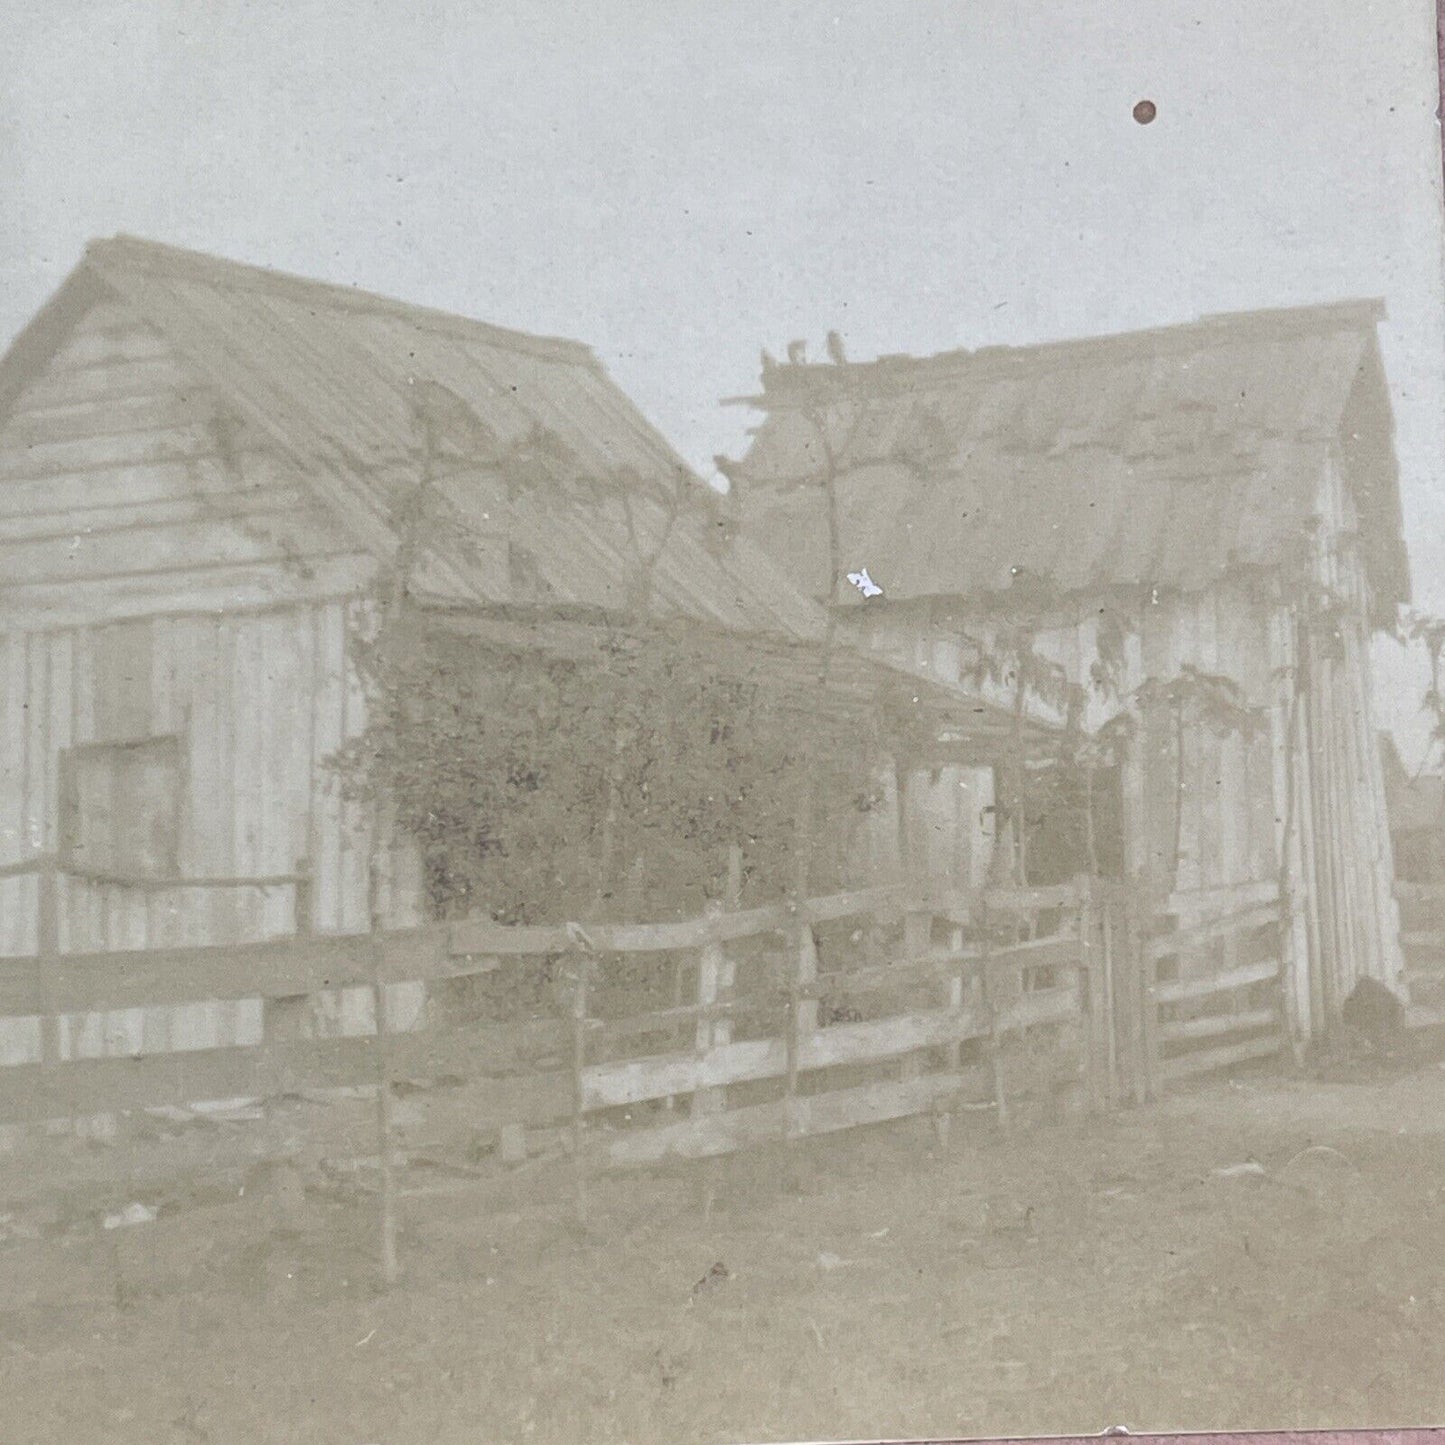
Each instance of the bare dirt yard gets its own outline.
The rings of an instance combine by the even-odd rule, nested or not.
[[[574,1226],[568,1171],[543,1164],[502,1189],[479,1184],[407,1199],[402,1241],[403,1283],[387,1294],[375,1288],[374,1205],[341,1185],[310,1188],[288,1234],[242,1198],[193,1199],[146,1224],[107,1232],[52,1217],[44,1229],[19,1227],[30,1206],[11,1211],[12,1237],[0,1247],[0,1438],[7,1442],[337,1442],[725,1442],[1091,1431],[1438,1424],[1445,1416],[1445,1069],[1431,1056],[1392,1072],[1334,1081],[1251,1072],[1106,1120],[1039,1126],[1002,1140],[980,1121],[940,1145],[924,1123],[888,1126],[721,1164],[710,1218],[702,1217],[696,1168],[593,1184],[589,1229]],[[12,1156],[0,1176],[16,1194],[20,1161]]]

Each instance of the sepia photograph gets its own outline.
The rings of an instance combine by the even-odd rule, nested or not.
[[[1445,31],[1430,0],[850,0],[472,0],[0,0],[0,1220],[0,1443],[663,1445],[1437,1426],[1445,1416],[1445,548],[1445,241],[1440,117]]]

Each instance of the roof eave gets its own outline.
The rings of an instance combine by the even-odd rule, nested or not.
[[[13,400],[48,362],[64,342],[76,322],[97,302],[112,293],[102,276],[83,259],[68,274],[59,287],[16,335],[0,360],[0,420],[4,419]]]
[[[416,305],[356,287],[321,281],[289,272],[226,259],[122,233],[90,241],[83,260],[103,274],[116,269],[132,268],[153,275],[182,275],[211,284],[267,287],[288,293],[298,301],[322,301],[342,309],[379,312],[409,319],[433,328],[601,371],[601,365],[591,347],[574,339],[535,334],[467,318],[438,308]]]

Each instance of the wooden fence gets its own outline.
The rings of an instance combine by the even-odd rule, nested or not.
[[[1401,943],[1405,966],[1405,980],[1412,1004],[1437,1016],[1445,1007],[1445,884],[1401,881],[1395,883],[1395,895],[1399,905],[1401,921]]]
[[[650,1164],[666,1158],[716,1155],[769,1139],[802,1137],[923,1113],[945,1114],[962,1105],[981,1105],[1006,1121],[1012,1097],[1065,1091],[1104,1104],[1101,1042],[1106,1026],[1090,930],[1088,890],[1070,888],[990,891],[975,899],[905,903],[892,889],[813,900],[791,917],[760,919],[742,934],[744,915],[713,914],[691,971],[695,1001],[655,1012],[612,1018],[590,1006],[589,979],[607,974],[602,949],[574,974],[574,1130],[587,1155],[609,1165]],[[690,1096],[688,1117],[583,1139],[588,1127],[610,1111]],[[872,933],[871,948],[844,950],[839,962],[823,937],[825,925],[857,925],[852,934]],[[594,1058],[679,1028],[668,1048]],[[1048,1036],[1044,1047],[1023,1047],[1037,1035]],[[744,941],[773,947],[736,949]]]
[[[824,1120],[900,1116],[967,1092],[965,1077],[1029,1032],[1070,1024],[1074,1041],[1061,1064],[1099,1105],[1152,1095],[1166,1081],[1272,1052],[1280,1043],[1278,904],[1268,885],[1249,885],[1213,902],[1231,907],[1199,917],[1200,901],[1170,900],[1183,924],[1146,942],[1142,977],[1136,965],[1139,925],[1122,886],[1085,881],[1052,888],[988,890],[974,897],[909,899],[901,888],[879,888],[668,923],[506,927],[479,920],[363,936],[309,935],[252,944],[88,954],[61,953],[43,919],[36,957],[0,960],[0,1017],[35,1019],[43,1041],[39,1061],[0,1068],[0,1124],[375,1082],[377,1034],[338,1038],[265,1038],[260,1045],[95,1058],[64,1057],[56,1022],[61,1015],[245,998],[281,1001],[334,989],[419,982],[430,986],[539,965],[560,978],[531,1018],[429,1026],[387,1038],[388,1068],[395,1077],[459,1076],[476,1082],[480,1119],[531,1126],[700,1093],[709,1102],[653,1139],[617,1142],[605,1152],[618,1162],[661,1154],[707,1154],[770,1132],[818,1133]],[[814,1103],[808,1076],[899,1060],[899,1077],[850,1098]],[[619,982],[629,960],[658,959],[672,985],[669,998]],[[754,1115],[722,1104],[769,1080],[783,1091]],[[988,1064],[992,1104],[1007,1113],[1007,1070]],[[532,1059],[570,1055],[570,1068],[534,1068]]]
[[[399,1080],[461,1080],[474,1129],[526,1151],[526,1131],[544,1129],[564,1144],[579,1172],[716,1156],[771,1140],[793,1139],[923,1114],[943,1129],[959,1109],[979,1109],[1005,1127],[1020,1101],[1045,1100],[1098,1110],[1153,1097],[1173,1081],[1276,1052],[1282,1043],[1276,900],[1260,886],[1176,908],[1168,935],[1147,937],[1127,888],[1086,878],[1060,887],[986,890],[971,896],[921,898],[899,887],[869,889],[744,910],[717,905],[700,917],[674,922],[506,927],[482,920],[358,936],[305,935],[257,944],[93,954],[63,953],[43,912],[37,957],[0,960],[0,1016],[33,1018],[43,1037],[37,1061],[0,1067],[0,1123],[11,1124],[339,1087],[375,1086],[384,1219],[393,1220],[391,1093]],[[271,1028],[257,1045],[81,1059],[63,1045],[58,1020],[68,1014],[256,997],[275,1002],[347,987],[372,989],[377,1027],[371,1034],[340,1038],[286,1037]],[[398,983],[426,984],[436,1003],[459,987],[511,1001],[471,1017],[436,1006],[415,1032],[388,1027],[387,989]],[[41,906],[55,908],[55,862],[42,859]],[[385,1273],[395,1273],[394,1231],[386,1224]],[[305,926],[305,873],[297,874],[298,919]]]
[[[1152,986],[1144,1018],[1148,1075],[1155,1092],[1177,1081],[1278,1054],[1289,1042],[1280,932],[1281,912],[1277,883],[1267,880],[1173,896],[1143,954]]]
[[[282,1001],[327,990],[473,979],[542,964],[554,976],[547,1009],[526,1019],[430,1026],[402,1036],[381,1028],[392,1077],[462,1076],[479,1087],[478,1117],[492,1123],[546,1124],[664,1098],[703,1095],[712,1114],[736,1087],[775,1080],[792,1100],[790,1132],[815,1133],[826,1113],[798,1082],[820,1071],[917,1056],[1078,1018],[1096,996],[1082,983],[1092,964],[1077,922],[1086,910],[1079,888],[985,894],[994,918],[982,934],[966,899],[909,905],[898,888],[881,888],[669,923],[508,928],[479,921],[364,936],[303,936],[253,944],[87,954],[62,953],[43,921],[36,957],[0,960],[0,1017],[35,1019],[43,1042],[38,1061],[0,1068],[0,1122],[12,1123],[376,1082],[378,1034],[341,1038],[266,1038],[260,1045],[92,1058],[72,1057],[56,1024],[63,1015],[242,998]],[[955,1089],[923,1078],[916,1058],[892,1090],[874,1091],[859,1116],[895,1117]],[[674,995],[664,1006],[637,1008],[652,995],[618,980],[628,961],[651,957],[662,961]],[[715,1152],[709,1128],[609,1151],[619,1161],[648,1152]],[[821,935],[841,925],[866,938],[866,945],[830,949],[820,966]],[[570,1068],[535,1068],[531,1061],[573,1044]],[[844,999],[904,1002],[892,1011],[839,1006]],[[762,1128],[746,1115],[734,1124],[740,1140]],[[42,908],[54,895],[53,880],[41,883]],[[1046,916],[1055,932],[1034,937]]]

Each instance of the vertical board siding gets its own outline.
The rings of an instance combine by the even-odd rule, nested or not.
[[[28,691],[25,636],[9,636],[0,639],[0,734],[0,861],[17,864],[31,851],[24,827],[27,734],[25,724]],[[34,910],[31,880],[21,877],[0,880],[0,951],[10,956],[30,952]]]
[[[216,767],[215,737],[223,704],[222,681],[218,674],[217,624],[209,618],[191,618],[183,621],[190,667],[189,734],[187,741],[188,790],[183,809],[182,832],[182,874],[199,876],[215,872],[218,860],[212,835],[219,825],[219,812],[227,795]],[[202,894],[195,893],[185,896],[186,942],[195,945],[217,936],[211,901]]]
[[[152,735],[185,737],[187,720],[178,691],[185,686],[185,674],[180,666],[175,625],[170,618],[157,618],[150,625],[150,658],[151,664],[149,729]],[[148,946],[163,947],[179,945],[179,922],[183,912],[181,902],[174,891],[149,894],[146,900],[146,938]]]
[[[71,707],[73,741],[78,745],[97,742],[95,633],[90,629],[78,629],[72,632],[73,663]],[[66,904],[62,920],[62,946],[71,951],[98,951],[106,947],[104,900],[99,890],[79,880],[67,880]]]
[[[1207,886],[1211,836],[1213,821],[1207,807],[1215,792],[1213,778],[1218,772],[1213,760],[1218,741],[1212,730],[1192,720],[1185,709],[1184,823],[1181,829],[1181,887],[1196,888]],[[1213,651],[1211,598],[1192,597],[1180,600],[1175,612],[1171,677],[1180,674],[1187,663],[1207,672]]]
[[[303,855],[328,860],[318,879],[322,928],[366,928],[365,895],[356,896],[357,869],[345,866],[340,806],[317,796],[317,755],[339,746],[348,725],[342,605],[308,600],[269,613],[203,612],[210,590],[193,579],[154,604],[169,615],[101,623],[111,573],[131,575],[156,558],[206,568],[239,561],[273,562],[281,591],[290,591],[283,561],[295,551],[327,557],[350,544],[295,476],[275,469],[245,428],[237,441],[248,484],[242,496],[225,495],[236,479],[211,423],[213,395],[148,324],[124,304],[93,305],[45,369],[14,399],[0,444],[10,567],[4,580],[91,588],[51,615],[66,627],[38,621],[0,633],[0,864],[59,847],[59,759],[69,745],[181,737],[184,767],[178,860],[181,877],[290,872]],[[63,879],[60,947],[85,952],[215,944],[288,934],[294,925],[293,892],[183,887],[149,890]],[[260,1004],[198,1001],[186,1007],[77,1015],[62,1022],[63,1045],[77,1054],[244,1043],[260,1036]],[[35,951],[36,882],[0,878],[0,955],[23,956]],[[0,1060],[38,1058],[38,1030],[33,1020],[0,1020]],[[58,545],[45,522],[79,506],[107,513],[78,540]],[[333,646],[324,663],[319,655],[323,637]]]
[[[0,635],[0,862],[14,862],[59,846],[59,754],[68,746],[176,734],[184,744],[179,852],[181,875],[199,877],[290,873],[303,858],[313,869],[314,926],[325,932],[365,933],[368,926],[367,877],[371,843],[365,810],[342,796],[328,759],[365,724],[365,701],[348,652],[348,607],[338,601],[250,615],[165,617],[123,624]],[[293,890],[178,888],[152,891],[62,879],[61,947],[71,952],[221,944],[290,935],[295,921]],[[62,1022],[63,1047],[75,1057],[259,1042],[261,1002],[197,1001],[182,1007],[73,1015]],[[390,926],[412,926],[421,920],[421,880],[414,849],[392,843],[384,852],[383,915]],[[0,881],[0,955],[26,956],[35,950],[36,881],[23,877]],[[328,999],[319,1011],[318,1030],[355,1033],[374,1026],[368,992],[355,990]],[[35,1020],[0,1020],[0,1059],[17,1062],[38,1057],[39,1033]],[[416,1022],[423,1002],[419,988],[401,985],[391,999],[398,1028]]]
[[[1148,856],[1154,880],[1165,892],[1272,878],[1276,875],[1276,782],[1269,731],[1218,734],[1204,723],[1186,718],[1181,769],[1172,708],[1151,709],[1142,720]],[[1268,712],[1273,705],[1269,611],[1245,587],[1222,582],[1216,589],[1180,596],[1162,595],[1146,606],[1135,629],[1127,629],[1121,697],[1106,696],[1092,686],[1092,667],[1098,651],[1099,616],[1039,632],[1034,643],[1040,655],[1060,665],[1071,682],[1085,690],[1090,731],[1107,721],[1144,680],[1173,681],[1186,666],[1235,681],[1251,705]],[[955,770],[945,770],[938,785],[919,780],[909,811],[927,852],[929,872],[976,873],[971,857],[987,850],[987,842],[954,793],[975,787]],[[958,641],[946,633],[927,642],[907,637],[936,668],[947,671]],[[861,856],[879,858],[885,825],[877,842],[862,843]],[[986,621],[969,624],[980,637],[993,635]]]
[[[266,800],[262,767],[265,738],[262,710],[265,704],[263,638],[264,622],[257,620],[249,623],[239,622],[227,628],[232,695],[225,713],[230,723],[226,731],[227,756],[222,766],[233,805],[231,857],[225,872],[238,876],[259,876],[264,854]],[[217,890],[213,897],[228,899],[233,912],[229,925],[237,937],[256,938],[262,930],[261,898],[256,888]]]
[[[879,799],[879,805],[862,814],[855,825],[848,860],[856,876],[881,884],[895,882],[900,873],[898,830],[894,821],[897,803],[896,774],[890,761],[879,766],[872,780]]]
[[[234,715],[237,692],[234,674],[237,624],[232,618],[221,617],[214,626],[203,670],[215,679],[216,705],[208,733],[194,739],[195,754],[204,756],[215,790],[210,800],[198,797],[194,805],[198,810],[215,809],[214,817],[198,817],[198,833],[204,852],[196,861],[199,875],[231,876],[236,873],[236,831],[241,817],[246,811],[246,801],[236,795],[237,778],[234,769],[233,746],[237,720]],[[213,889],[204,891],[204,905],[209,921],[209,936],[222,942],[241,936],[238,926],[241,914],[235,889]]]
[[[304,815],[302,809],[279,807],[279,799],[305,799],[308,795],[309,769],[309,740],[299,725],[304,696],[297,695],[301,639],[311,634],[282,615],[257,619],[253,632],[256,640],[259,700],[255,731],[258,756],[256,782],[262,801],[257,838],[257,872],[271,874],[291,872],[305,854],[297,822]],[[259,897],[261,936],[278,938],[294,931],[294,895],[291,889],[266,889]],[[307,773],[298,772],[298,759],[307,762]]]
[[[370,805],[343,797],[342,820],[341,874],[337,890],[340,907],[339,930],[348,933],[360,933],[369,930],[370,897],[369,880],[372,835],[372,815]],[[367,620],[363,604],[354,604],[344,609],[342,667],[343,689],[343,736],[348,739],[360,736],[367,726],[367,703],[364,688],[352,655],[354,639]]]
[[[315,879],[315,923],[319,931],[339,931],[342,925],[339,892],[341,871],[342,813],[338,781],[327,764],[342,743],[345,720],[345,622],[343,609],[335,604],[319,608],[314,617],[314,676],[313,779],[311,817],[313,836],[311,855]]]
[[[152,634],[155,622],[148,620],[127,622],[98,629],[93,650],[96,741],[119,742],[142,738],[150,734],[152,711]]]
[[[25,756],[23,832],[26,853],[39,853],[44,851],[47,811],[46,784],[50,774],[47,743],[49,719],[49,659],[48,638],[42,633],[27,638],[25,674],[24,749]]]

